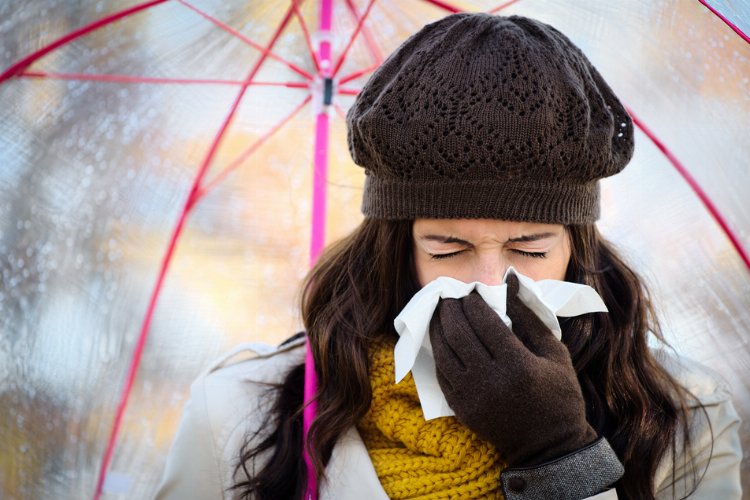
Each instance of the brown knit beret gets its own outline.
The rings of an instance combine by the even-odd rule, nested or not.
[[[621,103],[587,58],[568,38],[549,25],[524,17],[503,17],[484,14],[454,14],[424,27],[399,47],[370,78],[347,115],[349,149],[355,163],[367,169],[362,211],[367,217],[389,219],[438,218],[484,218],[568,224],[581,224],[595,221],[599,215],[599,179],[619,172],[630,161],[634,147],[632,122]]]

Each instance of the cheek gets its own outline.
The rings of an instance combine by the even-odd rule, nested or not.
[[[455,258],[451,258],[439,260],[432,260],[429,256],[415,255],[415,264],[418,282],[421,287],[440,277],[444,276],[451,277],[466,282],[474,281],[471,271],[467,267],[466,259]]]
[[[548,252],[546,258],[533,258],[522,256],[515,257],[511,263],[518,271],[536,281],[547,279],[564,281],[570,257],[569,245],[565,244]]]
[[[415,249],[413,253],[413,258],[417,277],[420,287],[424,287],[427,282],[429,282],[428,275],[429,275],[429,271],[419,251]]]
[[[549,254],[547,259],[539,259],[541,260],[545,260],[544,271],[546,277],[539,279],[552,279],[564,281],[566,275],[568,264],[570,260],[570,249],[567,240],[558,251]]]
[[[564,280],[567,267],[567,259],[563,256],[559,255],[557,256],[549,256],[543,259],[523,258],[523,260],[513,264],[516,269],[521,273],[531,278],[536,281],[547,279]]]
[[[424,287],[424,286],[438,277],[445,275],[445,274],[439,262],[430,260],[421,255],[417,255],[415,259],[417,276],[420,287]]]

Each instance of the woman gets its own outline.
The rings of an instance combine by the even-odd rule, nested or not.
[[[580,50],[554,28],[527,18],[458,13],[424,27],[395,51],[367,83],[347,116],[350,153],[367,174],[362,210],[366,219],[350,236],[330,247],[307,277],[302,296],[302,315],[319,376],[318,412],[307,443],[323,498],[580,498],[740,498],[738,420],[725,385],[706,369],[647,346],[650,332],[662,341],[642,282],[597,231],[599,179],[620,172],[634,151],[632,123],[620,102]],[[301,498],[307,474],[301,454],[304,339],[299,335],[276,348],[241,363],[218,362],[196,382],[168,461],[158,498]],[[441,301],[430,323],[430,334],[440,386],[456,416],[424,421],[412,378],[393,382],[394,319],[419,289],[440,276],[499,286],[509,266],[534,279],[557,279],[590,285],[601,295],[610,312],[588,314],[563,322],[561,344],[518,296],[518,279],[508,279],[508,314],[512,321],[512,332],[477,294]]]

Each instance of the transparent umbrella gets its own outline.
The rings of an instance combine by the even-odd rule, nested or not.
[[[556,26],[584,49],[639,122],[635,160],[622,174],[604,182],[602,229],[651,282],[669,340],[676,349],[722,372],[733,385],[746,450],[750,448],[750,341],[749,191],[750,61],[750,3],[723,1],[554,1],[324,0],[257,2],[159,0],[150,2],[34,0],[0,3],[0,337],[0,496],[7,498],[69,498],[104,497],[145,498],[154,492],[191,381],[208,361],[239,342],[279,342],[302,327],[295,304],[300,280],[323,245],[350,231],[358,222],[363,172],[352,164],[346,148],[343,115],[369,74],[398,44],[424,24],[455,10],[480,10],[532,16]],[[744,489],[750,490],[750,466],[743,464]]]

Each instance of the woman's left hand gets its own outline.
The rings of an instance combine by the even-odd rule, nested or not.
[[[555,338],[543,323],[518,297],[518,279],[512,275],[508,281],[508,312],[513,324],[512,331],[475,291],[462,299],[443,299],[439,304],[430,326],[430,337],[437,369],[437,377],[446,399],[459,421],[495,446],[509,465],[514,467],[536,465],[576,450],[594,441],[598,436],[586,419],[585,403],[567,347]]]

